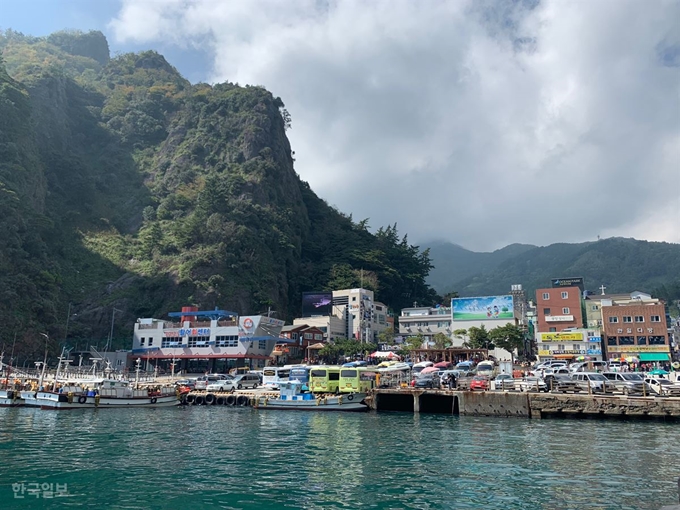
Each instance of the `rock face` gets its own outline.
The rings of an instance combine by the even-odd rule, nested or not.
[[[113,308],[120,310],[115,317],[114,338],[121,337],[120,348],[128,345],[133,322],[139,317],[159,317],[192,303],[204,309],[217,306],[241,313],[257,313],[272,307],[285,320],[297,315],[302,291],[359,286],[361,270],[374,285],[378,299],[397,307],[413,301],[432,302],[435,295],[424,282],[430,267],[428,255],[397,236],[396,226],[369,233],[365,222],[356,223],[322,201],[296,173],[286,130],[289,120],[283,101],[261,87],[244,87],[229,83],[191,85],[161,54],[151,51],[109,58],[106,40],[101,33],[61,32],[45,38],[33,38],[10,31],[0,32],[0,203],[0,233],[4,234],[0,252],[0,311],[4,324],[0,339],[7,344],[14,332],[36,339],[46,329],[54,338],[103,338],[109,335]]]

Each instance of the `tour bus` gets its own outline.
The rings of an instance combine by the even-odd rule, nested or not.
[[[309,375],[310,367],[305,365],[287,365],[283,368],[289,368],[290,371],[289,376],[289,381],[296,380],[304,384],[309,384]]]
[[[364,393],[368,391],[376,386],[376,374],[375,372],[365,368],[352,368],[342,367],[340,370],[340,392],[345,393],[359,392]]]
[[[329,367],[321,366],[319,367],[312,367],[310,371],[310,378],[309,387],[312,392],[319,393],[338,393],[339,391],[340,367]]]
[[[289,381],[290,368],[269,366],[264,368],[263,371],[262,384],[265,388],[278,389],[280,388],[280,383]]]

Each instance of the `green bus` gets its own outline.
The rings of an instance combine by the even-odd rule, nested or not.
[[[309,385],[310,390],[314,393],[338,393],[339,391],[340,367],[327,367],[322,366],[318,367],[314,367],[310,370]]]
[[[376,386],[376,373],[373,371],[366,368],[358,368],[342,367],[340,370],[340,393],[352,393],[356,392],[363,393],[367,392]]]

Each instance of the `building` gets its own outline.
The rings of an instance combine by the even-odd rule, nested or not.
[[[311,345],[325,342],[325,332],[318,327],[302,323],[295,323],[297,324],[283,326],[281,330],[281,336],[290,340],[287,342],[280,342],[276,344],[275,348],[272,352],[272,357],[276,365],[281,365],[302,360],[306,357],[308,347]]]
[[[582,294],[580,289],[576,285],[571,287],[558,287],[538,289],[536,291],[537,333],[550,332],[558,332],[566,330],[578,329],[584,327],[584,316],[582,308]]]
[[[132,355],[167,370],[174,364],[175,371],[183,370],[189,372],[225,372],[232,368],[241,366],[262,367],[270,357],[276,343],[280,341],[280,331],[284,325],[284,321],[264,316],[239,316],[235,313],[222,310],[200,311],[195,307],[183,307],[181,312],[173,312],[168,314],[173,320],[146,318],[139,318],[134,328]]]
[[[554,359],[562,359],[570,361],[579,360],[589,360],[598,361],[603,359],[603,354],[601,333],[599,328],[588,328],[580,329],[576,329],[559,332],[540,332],[536,334],[536,338],[538,349],[538,356],[540,361],[544,361]]]
[[[337,290],[332,292],[333,308],[332,314],[341,319],[345,322],[345,337],[358,339],[365,342],[377,342],[377,337],[379,333],[389,328],[389,324],[387,320],[388,312],[386,305],[375,301],[373,291],[361,288]]]
[[[666,318],[665,305],[662,301],[652,298],[645,294],[637,293],[637,296],[630,296],[625,300],[604,299],[600,300],[604,335],[606,339],[606,351],[608,359],[635,357],[641,362],[667,362],[671,360],[671,342]]]
[[[427,345],[431,342],[435,334],[441,333],[450,338],[452,333],[451,322],[451,307],[437,306],[439,307],[415,307],[402,309],[399,318],[399,335],[403,337],[411,337],[419,334],[423,335],[424,344]]]

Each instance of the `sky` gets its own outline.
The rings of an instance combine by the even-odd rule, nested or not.
[[[193,82],[202,81],[262,85],[284,101],[293,121],[289,134],[298,172],[324,200],[358,221],[367,217],[372,229],[395,223],[411,242],[449,241],[473,250],[490,251],[515,242],[545,245],[557,242],[580,242],[615,236],[680,243],[680,0],[374,0],[370,1],[300,0],[0,0],[0,26],[39,36],[64,28],[97,29],[106,33],[112,53],[156,49]]]

